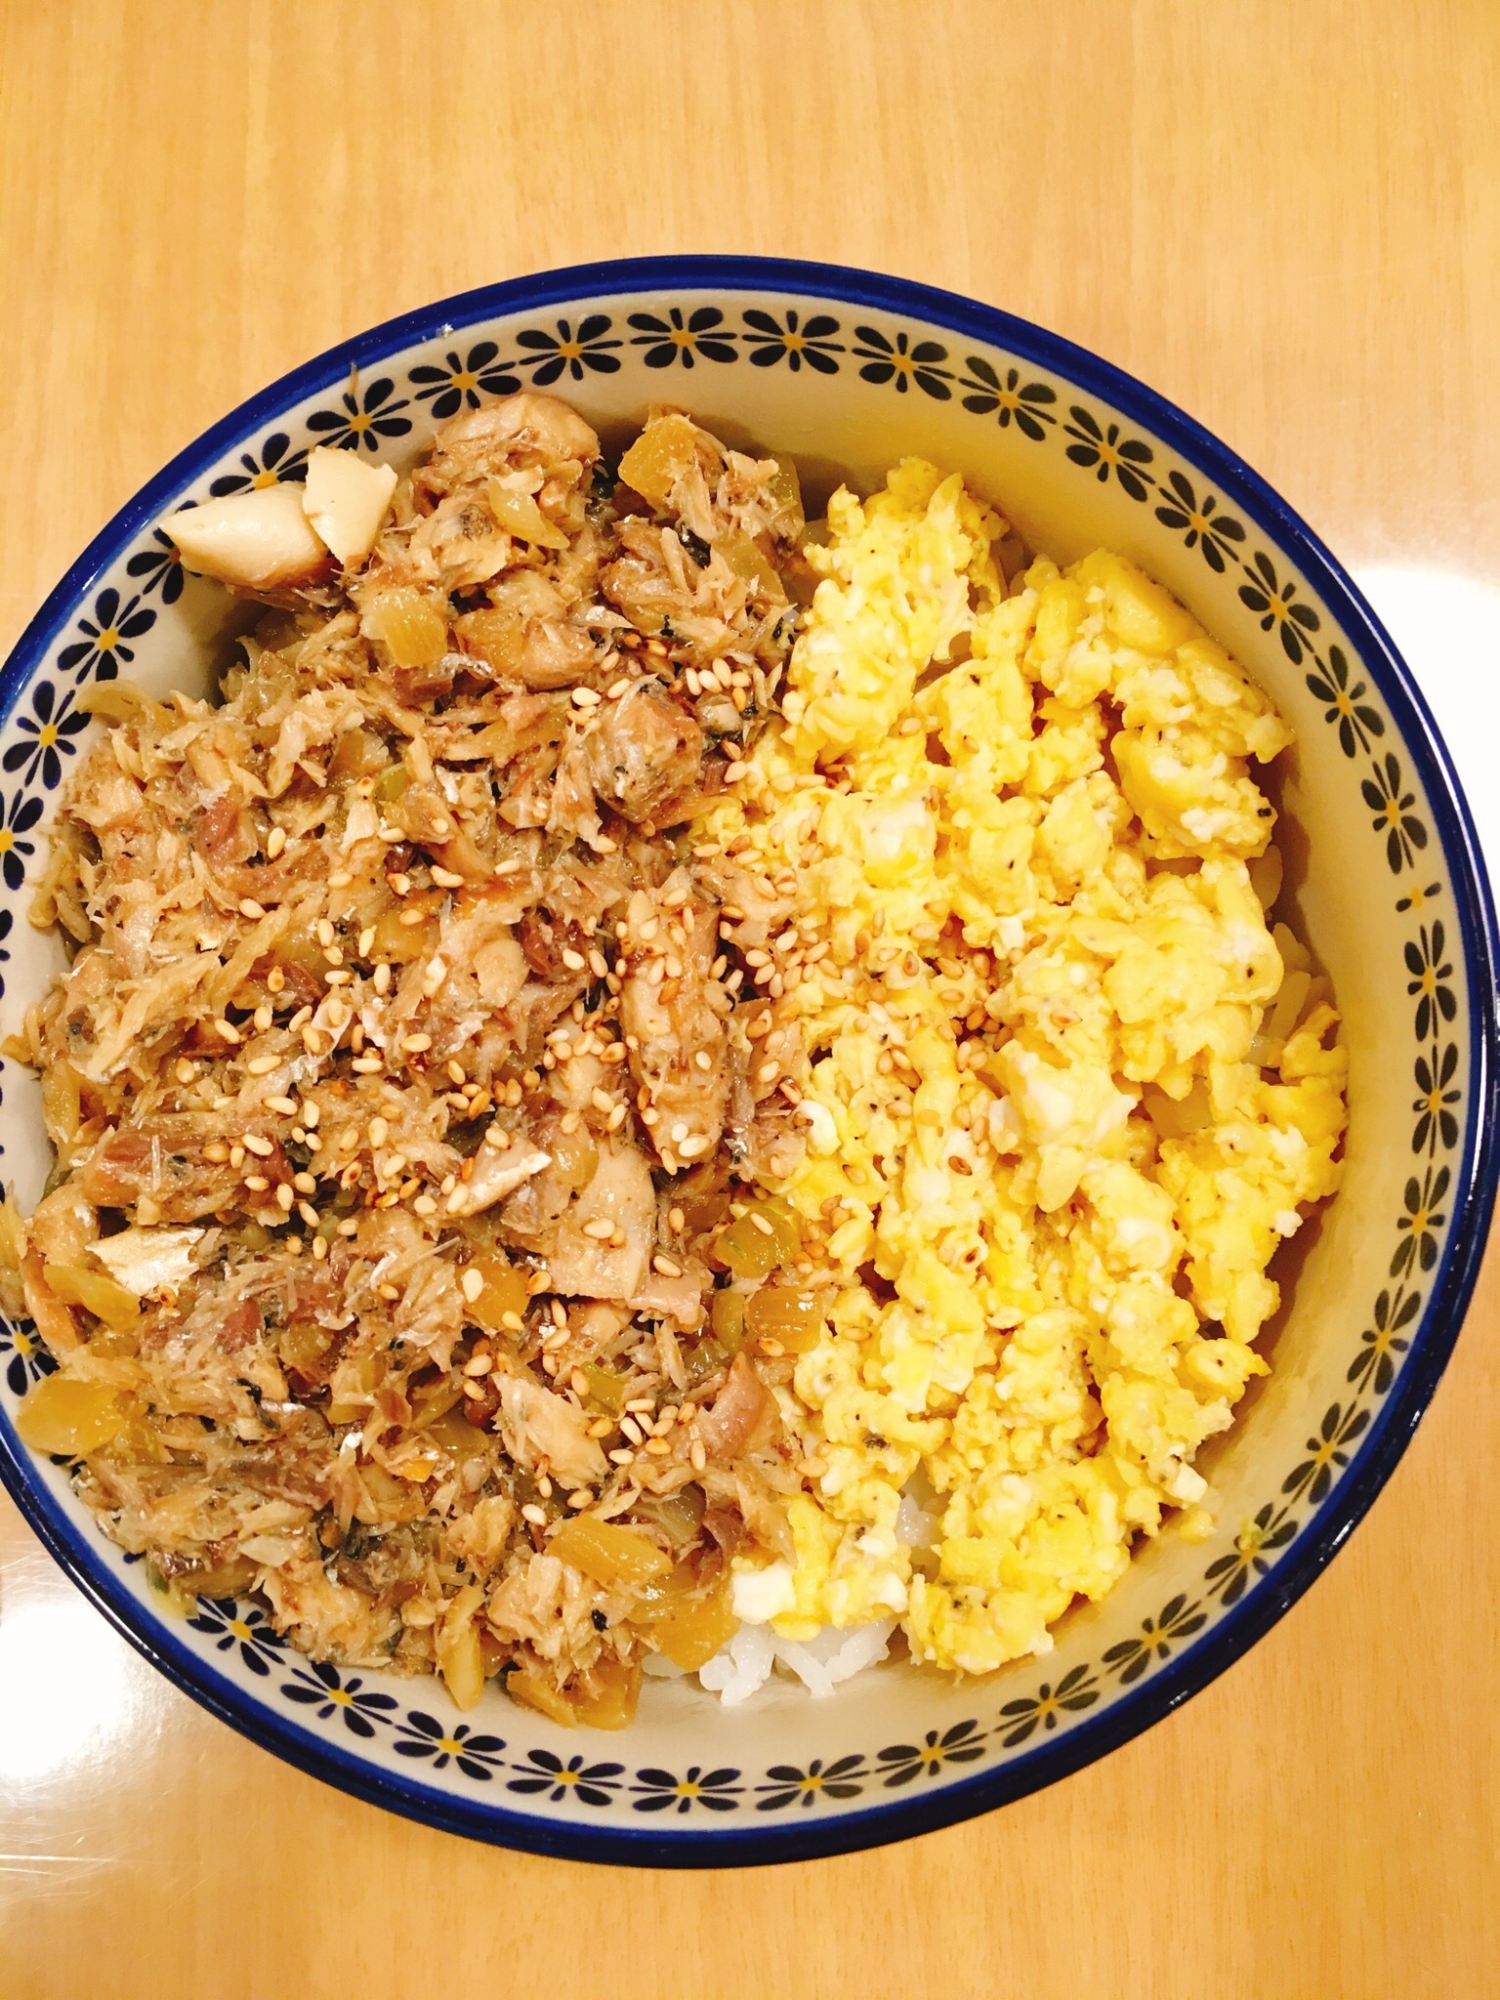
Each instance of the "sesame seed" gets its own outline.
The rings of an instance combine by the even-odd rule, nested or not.
[[[570,970],[576,973],[586,969],[587,962],[583,955],[571,948],[565,948],[561,954],[563,964]]]
[[[245,1186],[255,1192],[264,1192],[269,1189],[270,1183],[268,1179],[259,1175],[250,1175],[245,1177]]]
[[[247,1073],[252,1076],[264,1076],[275,1070],[279,1065],[281,1059],[275,1055],[264,1055],[250,1059],[246,1064]]]
[[[503,1151],[508,1149],[511,1142],[509,1133],[501,1126],[496,1123],[487,1128],[484,1137],[484,1142],[497,1150]]]
[[[427,912],[420,908],[410,908],[400,913],[398,921],[403,928],[414,929],[421,926],[428,920]]]
[[[668,1455],[671,1449],[670,1444],[664,1439],[660,1437],[653,1437],[646,1441],[644,1448],[647,1454],[656,1457],[662,1457]]]
[[[725,782],[732,784],[743,778],[748,770],[748,763],[737,759],[728,764],[724,772]]]
[[[354,1059],[351,1064],[351,1068],[358,1074],[374,1074],[380,1071],[384,1066],[383,1059],[376,1055],[366,1055]]]
[[[281,1116],[291,1116],[295,1114],[297,1109],[295,1101],[285,1096],[278,1095],[269,1097],[264,1100],[267,1109]]]
[[[446,1065],[446,1073],[456,1085],[462,1085],[467,1081],[464,1069],[456,1060],[450,1059]]]
[[[572,1509],[583,1509],[592,1503],[594,1496],[588,1488],[579,1488],[568,1495],[567,1506]]]
[[[586,687],[575,687],[571,693],[571,699],[576,706],[583,709],[590,709],[600,705],[602,697],[595,691]]]
[[[769,1337],[762,1337],[758,1343],[759,1351],[769,1358],[778,1358],[785,1354],[785,1348],[781,1342]]]
[[[388,886],[398,898],[404,898],[410,891],[412,885],[409,876],[402,872],[391,872],[386,877]]]
[[[337,1233],[343,1238],[351,1238],[358,1233],[358,1222],[353,1218],[346,1218],[337,1223]]]
[[[244,897],[238,905],[240,913],[248,919],[258,921],[264,918],[267,913],[265,907],[253,898]]]
[[[425,1194],[418,1194],[412,1203],[413,1212],[424,1217],[437,1213],[438,1203],[432,1196]]]
[[[464,1381],[461,1385],[463,1395],[468,1398],[477,1401],[483,1400],[485,1392],[481,1384]]]
[[[232,1046],[237,1045],[243,1040],[239,1029],[227,1020],[221,1018],[215,1020],[214,1025],[221,1038]]]
[[[509,1331],[518,1333],[524,1331],[524,1322],[520,1314],[513,1311],[508,1311],[501,1314],[500,1319],[501,1326]]]
[[[683,1275],[682,1267],[666,1256],[658,1254],[653,1257],[652,1263],[654,1270],[660,1274],[672,1278],[677,1278]]]
[[[280,826],[275,826],[271,830],[266,843],[265,851],[268,858],[274,860],[281,854],[287,843],[287,836],[285,830]]]
[[[696,1134],[677,1142],[678,1151],[683,1159],[694,1159],[707,1152],[712,1142],[706,1134]]]
[[[286,1214],[290,1212],[294,1204],[295,1197],[290,1184],[282,1183],[276,1189],[276,1202]]]
[[[273,994],[279,994],[285,988],[285,971],[279,966],[273,966],[267,976],[266,984],[269,991]]]
[[[455,889],[463,886],[464,878],[461,874],[434,864],[431,868],[431,877],[434,883],[445,889]]]
[[[627,1115],[627,1107],[622,1103],[617,1103],[610,1112],[606,1121],[606,1130],[611,1132],[618,1131],[623,1124]]]
[[[597,948],[592,948],[586,957],[589,969],[599,978],[606,977],[608,970],[608,964],[603,955]]]
[[[376,934],[376,926],[367,926],[359,935],[357,947],[358,955],[366,958],[373,946]]]
[[[534,1525],[542,1526],[546,1524],[547,1517],[544,1509],[536,1503],[528,1503],[520,1509],[521,1517]]]
[[[756,1072],[757,1080],[763,1083],[772,1083],[780,1073],[780,1064],[774,1060],[769,1060],[759,1066]]]
[[[324,975],[327,984],[332,987],[336,987],[352,983],[353,975],[350,970],[339,968],[327,970]]]
[[[270,1158],[275,1150],[274,1142],[256,1134],[246,1134],[243,1143],[246,1149],[262,1158]]]
[[[221,1164],[230,1160],[230,1148],[222,1142],[214,1141],[204,1147],[204,1157],[209,1161],[215,1164]]]
[[[470,1359],[463,1367],[462,1374],[469,1378],[478,1379],[488,1374],[494,1365],[492,1359],[487,1353]]]
[[[619,1428],[623,1434],[636,1446],[642,1445],[644,1438],[644,1434],[633,1416],[627,1414],[622,1416]]]
[[[383,996],[388,993],[391,983],[391,968],[389,963],[382,962],[375,969],[373,984],[377,994]]]
[[[315,1235],[311,1247],[311,1253],[315,1262],[320,1262],[326,1259],[328,1252],[328,1243],[322,1235]]]
[[[293,1175],[293,1186],[301,1193],[306,1195],[315,1192],[316,1186],[316,1181],[313,1175],[305,1171],[299,1171]]]
[[[236,1144],[229,1150],[228,1157],[229,1164],[236,1170],[241,1167],[246,1156],[245,1147],[241,1144]]]
[[[457,1186],[447,1198],[446,1209],[449,1214],[458,1214],[467,1206],[469,1198],[467,1186]]]
[[[319,944],[326,949],[335,942],[336,934],[335,927],[327,917],[319,918],[316,927],[316,933]]]
[[[297,1213],[309,1229],[316,1230],[321,1219],[316,1211],[309,1202],[303,1200],[297,1203]]]
[[[772,1236],[774,1232],[772,1225],[760,1214],[751,1212],[749,1218],[753,1227],[766,1236]]]
[[[470,1267],[462,1273],[460,1281],[461,1290],[466,1301],[472,1304],[479,1298],[484,1289],[484,1276],[477,1268]]]
[[[614,1107],[614,1099],[601,1088],[595,1087],[591,1092],[591,1102],[594,1108],[602,1112],[607,1112]]]
[[[448,968],[444,960],[439,956],[433,956],[422,976],[423,991],[429,998],[435,996],[448,976]]]
[[[412,1053],[421,1053],[431,1049],[433,1042],[431,1035],[424,1033],[419,1033],[402,1038],[400,1046],[404,1051]]]
[[[633,1463],[635,1455],[634,1451],[624,1448],[613,1450],[607,1454],[609,1461],[616,1465],[624,1467]]]
[[[583,1225],[583,1233],[592,1239],[606,1242],[613,1234],[614,1224],[606,1218],[596,1218]]]
[[[679,1143],[688,1136],[689,1128],[685,1122],[679,1121],[671,1126],[670,1137],[674,1143]]]
[[[690,1448],[690,1461],[694,1470],[701,1473],[706,1469],[707,1462],[706,1449],[703,1443],[698,1440],[694,1440]]]

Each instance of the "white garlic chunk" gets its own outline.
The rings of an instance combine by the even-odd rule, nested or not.
[[[305,579],[325,563],[328,551],[304,514],[301,492],[294,484],[278,484],[212,500],[168,517],[163,523],[189,569],[248,589],[265,589]]]
[[[310,452],[302,504],[308,522],[345,568],[368,555],[380,531],[398,478],[394,469],[384,464],[368,465],[351,452],[325,445]]]

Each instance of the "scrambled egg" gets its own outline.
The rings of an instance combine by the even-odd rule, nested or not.
[[[1211,1530],[1193,1457],[1267,1365],[1253,1344],[1279,1298],[1265,1267],[1308,1205],[1336,1191],[1346,1063],[1328,990],[1284,925],[1271,931],[1256,887],[1275,898],[1274,814],[1252,775],[1292,740],[1270,702],[1168,594],[1126,561],[1101,551],[1064,571],[1042,558],[1007,586],[992,552],[1005,524],[931,464],[909,459],[868,502],[841,491],[830,504],[828,546],[808,550],[823,578],[791,661],[783,714],[707,831],[749,867],[794,874],[828,949],[774,1004],[811,1050],[807,1154],[780,1191],[815,1232],[827,1326],[782,1398],[815,1477],[790,1507],[796,1559],[739,1578],[735,1606],[791,1640],[898,1616],[914,1657],[975,1674],[1051,1646],[1048,1629],[1076,1597],[1101,1598],[1173,1507],[1191,1534]]]

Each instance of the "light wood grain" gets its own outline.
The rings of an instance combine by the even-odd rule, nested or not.
[[[405,307],[514,272],[610,255],[699,248],[858,262],[960,289],[1038,319],[1140,373],[1233,442],[1355,563],[1429,564],[1499,583],[1500,13],[1491,0],[810,0],[573,0],[566,7],[382,0],[8,0],[0,9],[0,507],[0,651],[88,536],[162,461],[241,397],[325,345]],[[1500,1658],[1500,1270],[1493,1261],[1456,1359],[1404,1465],[1333,1570],[1261,1646],[1182,1713],[1072,1781],[984,1820],[892,1850],[791,1869],[696,1876],[616,1874],[489,1851],[381,1816],[274,1762],[173,1693],[102,1630],[86,1650],[120,1725],[50,1773],[0,1794],[0,1988],[9,2000],[268,2000],[504,1993],[747,1996],[1213,1996],[1213,2000],[1329,2000],[1494,1993],[1500,1938],[1495,1690]],[[71,1597],[8,1505],[0,1508],[0,1626]],[[62,1638],[36,1650],[38,1680],[67,1671]]]

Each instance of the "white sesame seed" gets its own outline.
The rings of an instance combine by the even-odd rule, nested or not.
[[[434,1040],[430,1035],[423,1033],[403,1037],[400,1045],[403,1050],[410,1053],[420,1053],[431,1049]]]
[[[273,1141],[256,1134],[246,1134],[243,1140],[244,1148],[262,1158],[270,1158],[275,1150]]]
[[[268,858],[274,860],[281,854],[287,843],[287,836],[284,828],[278,825],[272,828],[267,840],[265,851]]]
[[[267,913],[265,907],[253,898],[246,897],[241,900],[238,906],[241,914],[250,920],[258,921],[264,918]]]
[[[278,1067],[281,1059],[275,1055],[263,1055],[250,1059],[245,1065],[248,1075],[259,1077],[269,1074]]]
[[[683,1159],[694,1159],[707,1152],[711,1143],[709,1136],[702,1134],[696,1134],[676,1143],[678,1152]]]
[[[255,1192],[264,1192],[269,1189],[270,1183],[268,1179],[259,1175],[246,1175],[245,1180],[245,1186]]]
[[[290,1213],[295,1201],[293,1190],[289,1184],[283,1183],[277,1187],[275,1198],[279,1207],[286,1213]]]
[[[544,1526],[547,1518],[545,1511],[541,1506],[534,1503],[528,1503],[520,1509],[521,1517],[536,1526]]]
[[[462,887],[465,879],[462,875],[434,864],[431,869],[431,876],[434,883],[446,889],[453,889]]]
[[[571,948],[565,948],[561,954],[563,964],[570,970],[576,973],[585,970],[587,966],[587,962],[583,955]]]
[[[243,1040],[239,1029],[227,1020],[221,1018],[215,1020],[214,1026],[221,1038],[231,1045],[237,1045]]]
[[[683,1275],[682,1267],[666,1256],[659,1254],[652,1259],[653,1269],[658,1273],[671,1278],[677,1278]]]
[[[448,968],[444,960],[439,956],[433,956],[422,976],[422,985],[424,993],[430,998],[436,995],[448,976]]]
[[[472,1304],[479,1298],[484,1289],[485,1280],[482,1273],[471,1266],[463,1272],[460,1280],[461,1290],[466,1301]]]

